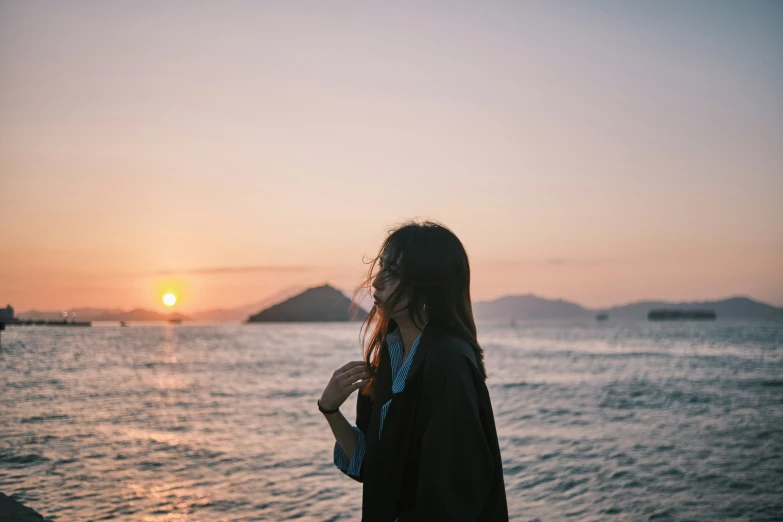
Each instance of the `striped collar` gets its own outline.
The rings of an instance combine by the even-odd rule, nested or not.
[[[404,388],[406,379],[420,340],[426,328],[426,324],[414,341],[404,361],[402,360],[404,349],[401,333],[399,327],[397,327],[387,335],[387,343],[391,361],[393,385],[392,386],[392,394],[400,393]]]

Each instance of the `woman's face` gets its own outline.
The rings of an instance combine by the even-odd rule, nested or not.
[[[388,313],[389,318],[393,318],[406,310],[406,303],[403,302],[399,304],[396,310],[392,311],[388,311],[384,309],[384,305],[396,289],[399,284],[399,279],[390,276],[387,270],[397,268],[393,265],[389,265],[388,261],[384,256],[379,261],[379,271],[372,282],[373,294],[375,305],[379,312],[384,313]]]

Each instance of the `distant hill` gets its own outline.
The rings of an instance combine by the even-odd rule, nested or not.
[[[562,300],[551,300],[528,294],[529,295],[507,296],[489,301],[482,301],[473,303],[473,311],[475,320],[504,320],[509,321],[515,319],[564,319],[587,318],[593,317],[596,313],[577,304]]]
[[[508,296],[490,301],[477,302],[473,304],[474,316],[476,320],[549,319],[574,319],[593,318],[599,313],[607,313],[610,319],[629,319],[646,320],[648,312],[653,309],[669,308],[711,310],[715,311],[718,319],[783,319],[783,308],[779,308],[744,297],[736,297],[715,301],[679,303],[675,302],[653,301],[638,302],[606,309],[596,310],[589,309],[568,301],[544,299],[533,295],[520,295],[518,296]]]
[[[718,319],[768,319],[783,318],[783,308],[778,308],[768,304],[756,301],[746,297],[733,297],[723,300],[699,302],[684,302],[679,303],[658,301],[638,302],[612,308],[607,311],[610,318],[625,319],[646,319],[649,311],[653,309],[674,308],[688,310],[695,309],[715,311]]]
[[[135,309],[127,311],[115,309],[81,308],[83,309],[76,309],[68,310],[68,319],[72,319],[72,312],[76,313],[75,319],[78,321],[165,321],[171,319],[190,320],[187,316],[177,313],[166,314],[144,309]],[[18,314],[19,318],[25,320],[29,319],[34,320],[55,320],[62,319],[62,312],[52,311],[42,311],[33,310]]]
[[[249,316],[257,313],[283,301],[303,291],[305,287],[299,286],[291,286],[259,302],[242,306],[224,309],[220,308],[207,310],[189,314],[192,321],[240,322],[244,322]]]
[[[327,321],[348,321],[353,320],[350,310],[351,301],[340,291],[329,285],[324,285],[311,288],[280,303],[272,306],[248,318],[248,322],[304,322]],[[366,317],[367,313],[364,309],[360,309],[357,316],[357,320],[362,320]]]

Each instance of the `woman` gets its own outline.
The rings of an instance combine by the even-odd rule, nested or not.
[[[335,436],[334,463],[342,472],[363,484],[362,522],[454,521],[500,521],[508,519],[501,458],[490,399],[488,395],[482,349],[477,342],[469,291],[470,275],[468,257],[459,239],[441,224],[409,222],[390,232],[377,257],[371,261],[367,280],[356,291],[372,286],[375,303],[364,324],[364,340],[373,328],[365,350],[365,360],[349,362],[333,374],[318,403]],[[357,388],[356,426],[352,426],[338,409]]]

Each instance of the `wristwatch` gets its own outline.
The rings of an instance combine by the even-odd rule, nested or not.
[[[327,410],[323,408],[320,404],[320,400],[317,401],[318,407],[319,409],[322,413],[327,414],[335,413],[339,411],[339,407],[332,410]]]

